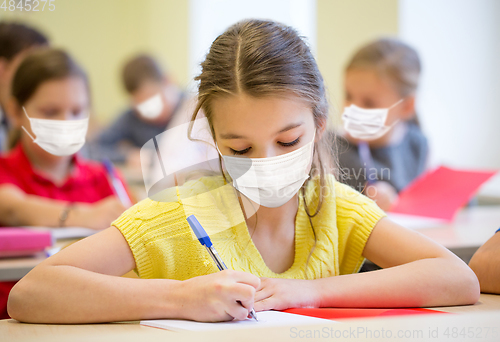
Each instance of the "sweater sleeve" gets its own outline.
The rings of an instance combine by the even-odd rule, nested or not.
[[[136,271],[141,278],[164,278],[184,280],[197,275],[212,273],[214,265],[205,262],[206,252],[193,233],[186,220],[186,212],[196,212],[198,219],[203,223],[211,223],[205,218],[213,218],[219,211],[213,209],[211,196],[220,192],[209,193],[209,190],[217,186],[221,182],[215,177],[208,177],[187,182],[183,186],[166,189],[155,195],[142,201],[125,211],[112,225],[120,230],[127,242],[136,262]],[[209,224],[205,227],[209,233],[214,233]],[[222,220],[216,219],[215,227],[219,227]]]
[[[337,224],[339,235],[339,270],[340,274],[349,274],[358,272],[364,262],[363,251],[367,241],[374,227],[380,219],[387,215],[375,204],[375,202],[346,185],[336,182],[335,186],[337,209]]]
[[[149,199],[145,199],[127,210],[117,219],[111,224],[119,229],[128,243],[136,263],[136,271],[141,278],[161,278],[161,272],[159,268],[162,264],[162,256],[156,249],[151,248],[156,240],[168,238],[183,224],[184,211],[179,202],[159,202]]]

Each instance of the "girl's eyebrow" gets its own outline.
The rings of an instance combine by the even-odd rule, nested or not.
[[[300,122],[291,124],[287,126],[278,132],[278,134],[281,133],[285,132],[300,126],[304,124],[304,122],[302,121]]]
[[[224,133],[220,135],[221,140],[222,139],[228,139],[226,140],[233,139],[245,139],[246,137],[241,135],[229,133]],[[304,124],[305,123],[301,121],[301,122],[291,124],[280,130],[277,134],[285,132],[300,126]]]

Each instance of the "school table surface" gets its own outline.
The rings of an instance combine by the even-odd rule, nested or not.
[[[29,257],[1,258],[0,259],[0,281],[15,281],[21,279],[25,275],[32,269],[37,265],[47,258],[47,257],[45,252],[41,252]],[[54,247],[63,247],[77,240],[61,240],[57,241]]]
[[[48,341],[52,342],[65,341],[129,341],[133,342],[144,341],[215,341],[219,342],[232,341],[291,341],[302,340],[313,341],[317,340],[326,341],[330,340],[341,341],[345,340],[354,341],[365,340],[382,341],[387,340],[436,341],[500,341],[500,295],[481,294],[480,300],[476,305],[451,307],[434,308],[443,311],[451,312],[451,314],[396,316],[344,320],[339,323],[331,321],[317,325],[299,326],[288,326],[276,328],[264,328],[248,330],[209,332],[174,332],[140,325],[136,322],[125,322],[106,324],[65,325],[29,324],[20,323],[14,320],[0,320],[0,341]]]
[[[464,209],[458,213],[454,221],[448,224],[443,224],[428,228],[416,229],[421,233],[449,249],[465,261],[468,262],[476,250],[488,240],[492,237],[495,232],[500,226],[500,206],[496,205],[492,206],[475,206]]]

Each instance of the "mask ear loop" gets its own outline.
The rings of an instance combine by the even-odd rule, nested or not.
[[[404,98],[402,98],[387,109],[388,112],[392,109],[397,106],[401,103],[403,102]],[[401,120],[399,119],[397,119],[394,123],[389,126],[387,126],[385,127],[389,127],[391,128],[395,125]],[[385,122],[384,125],[385,126]]]
[[[215,143],[215,147],[219,155],[219,157],[218,155],[220,163],[221,171],[221,172],[223,176],[224,180],[226,180],[227,181],[225,177],[224,170],[223,166],[222,165],[223,159],[224,161],[223,156],[218,147],[218,145],[216,141]]]
[[[403,103],[404,98],[401,98],[401,99],[388,108],[388,110],[389,110],[395,107],[401,103],[402,101]]]
[[[22,129],[27,133],[29,137],[31,137],[33,141],[35,140],[32,135],[28,132],[24,126],[21,126]],[[24,106],[22,107],[25,114],[28,119],[30,120],[29,116],[28,116],[25,108]],[[31,121],[30,122],[31,124]]]

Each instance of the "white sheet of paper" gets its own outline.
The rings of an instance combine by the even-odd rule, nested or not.
[[[264,311],[257,313],[258,321],[252,319],[248,319],[243,321],[232,321],[211,323],[207,323],[184,320],[149,320],[141,321],[140,324],[153,327],[176,331],[213,331],[222,330],[245,329],[260,328],[284,326],[297,325],[308,325],[335,322],[330,320],[276,311]]]
[[[46,227],[23,227],[35,230],[39,230],[50,231],[52,235],[55,240],[65,239],[82,238],[87,237],[100,231],[98,230],[94,230],[89,228],[77,227],[52,228]]]
[[[440,219],[424,217],[420,216],[409,215],[397,213],[387,213],[388,218],[392,221],[406,228],[416,230],[430,228],[434,228],[442,226],[446,224],[446,221]]]

